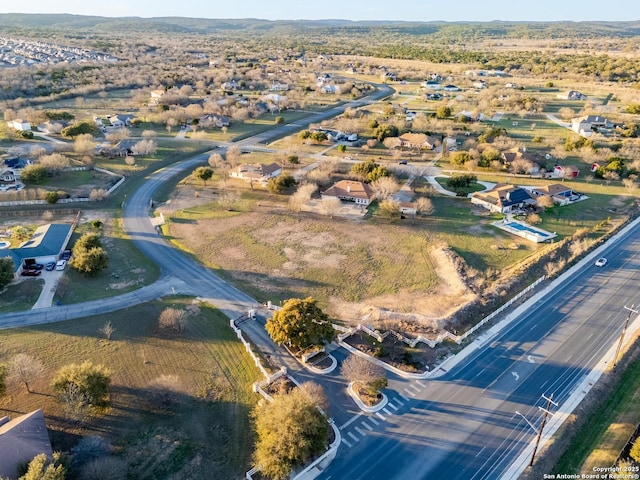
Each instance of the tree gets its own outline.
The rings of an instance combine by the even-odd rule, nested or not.
[[[110,340],[112,335],[116,330],[114,326],[112,325],[111,321],[107,321],[98,331],[99,331],[99,333],[103,334],[107,340]]]
[[[64,155],[60,153],[54,153],[50,155],[46,155],[42,156],[40,160],[40,164],[46,169],[47,173],[52,174],[59,174],[63,169],[68,167],[70,163],[69,159]]]
[[[336,197],[326,197],[321,200],[320,208],[323,213],[332,217],[338,212],[341,206],[341,200]]]
[[[379,206],[379,211],[380,215],[386,218],[391,219],[400,217],[400,207],[399,203],[390,198],[382,201]]]
[[[24,241],[30,238],[31,236],[31,232],[26,228],[22,226],[17,226],[12,228],[12,232],[11,237],[15,239],[20,242]]]
[[[234,167],[238,162],[240,158],[241,154],[241,150],[240,149],[237,145],[235,145],[228,148],[226,154],[226,159],[229,164]]]
[[[185,321],[186,313],[184,310],[168,307],[161,312],[158,321],[158,328],[161,330],[167,330],[175,332],[180,333],[184,330],[185,326]]]
[[[63,366],[56,374],[52,382],[52,388],[57,395],[63,395],[70,388],[78,390],[86,398],[88,405],[100,406],[105,405],[108,399],[111,380],[111,373],[104,365],[94,365],[92,362],[86,361],[81,364],[74,363]]]
[[[8,365],[8,376],[9,378],[24,384],[28,393],[32,393],[29,385],[41,378],[44,372],[44,368],[41,362],[37,359],[23,353],[19,353],[11,358]]]
[[[221,155],[217,153],[215,153],[210,155],[208,160],[208,164],[213,170],[213,168],[217,168],[222,166],[224,161]]]
[[[311,346],[322,345],[331,341],[335,333],[327,315],[322,311],[313,298],[309,297],[305,299],[292,298],[286,301],[281,310],[276,311],[266,324],[266,329],[271,338],[280,345],[285,344],[297,350],[303,350]]]
[[[294,177],[287,173],[285,173],[275,178],[270,179],[267,184],[267,188],[269,192],[275,194],[281,194],[284,190],[293,186],[297,183]]]
[[[0,364],[0,397],[4,395],[6,391],[6,381],[8,374],[8,368],[6,364]]]
[[[449,117],[450,117],[452,112],[450,107],[445,105],[437,108],[436,113],[436,118],[441,119],[445,119]]]
[[[353,165],[350,170],[351,174],[363,180],[367,178],[371,172],[373,172],[377,168],[381,166],[373,160],[369,158],[369,160],[357,163]]]
[[[380,179],[391,175],[391,173],[386,167],[382,166],[377,166],[370,172],[369,173],[366,178],[367,182],[375,182]]]
[[[205,186],[206,186],[206,182],[212,178],[213,174],[213,170],[209,167],[202,166],[197,168],[193,171],[192,176],[197,179],[202,180]]]
[[[132,154],[137,155],[152,155],[156,153],[157,149],[157,145],[155,141],[151,139],[143,139],[138,142],[131,147]]]
[[[275,480],[283,480],[287,478],[293,469],[306,463],[315,455],[326,450],[328,442],[329,427],[326,420],[316,406],[312,398],[303,390],[297,388],[287,394],[274,395],[274,402],[259,404],[253,412],[257,437],[254,459],[262,474]]]
[[[75,242],[73,249],[73,257],[69,263],[72,267],[88,276],[94,276],[102,269],[107,268],[108,264],[108,257],[101,244],[99,235],[91,233],[87,233]]]
[[[51,461],[47,458],[46,454],[42,453],[34,457],[28,464],[27,472],[23,476],[19,477],[19,480],[65,480],[66,476],[66,470],[60,461],[60,454],[55,452]]]
[[[416,202],[416,209],[418,214],[425,216],[432,214],[434,211],[434,207],[433,203],[430,198],[424,197],[420,197]]]
[[[378,198],[385,199],[392,195],[398,191],[400,187],[395,178],[388,176],[383,176],[372,182],[371,186],[376,193]]]
[[[90,200],[95,201],[102,201],[108,197],[108,191],[104,189],[100,188],[98,189],[92,189],[89,195]]]
[[[351,382],[353,382],[364,389],[367,395],[377,396],[381,390],[387,386],[387,376],[384,368],[367,360],[359,355],[352,355],[343,362],[341,369],[341,373]]]
[[[7,256],[8,257],[0,258],[0,291],[4,290],[5,287],[13,280],[14,276],[14,264],[12,258]]]
[[[61,132],[62,136],[67,137],[76,137],[82,134],[97,134],[99,131],[97,126],[93,122],[89,121],[79,121],[67,127],[63,128]]]
[[[458,152],[453,152],[450,156],[450,160],[453,165],[458,166],[462,166],[467,162],[473,159],[469,152],[461,151],[456,151]]]
[[[300,186],[294,194],[290,197],[289,201],[289,205],[292,210],[299,212],[303,206],[310,200],[312,196],[317,190],[317,185],[312,183],[308,183]]]
[[[375,130],[373,135],[378,142],[383,142],[385,138],[390,137],[398,137],[399,133],[398,128],[394,125],[379,125]]]
[[[44,165],[38,164],[31,164],[22,169],[21,174],[21,181],[27,185],[38,184],[42,183],[46,177],[47,170]]]
[[[640,463],[640,437],[637,437],[633,444],[629,454],[632,459]]]

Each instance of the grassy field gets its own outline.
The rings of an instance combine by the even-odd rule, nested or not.
[[[85,233],[102,233],[101,241],[109,257],[109,263],[108,268],[101,271],[94,277],[87,277],[77,272],[72,268],[67,268],[64,274],[66,287],[58,288],[54,300],[66,304],[76,303],[108,297],[134,290],[154,282],[159,277],[159,267],[139,252],[126,236],[121,227],[120,220],[116,218],[107,221],[101,232],[92,227],[89,221],[78,225],[70,242],[70,246]]]
[[[204,479],[240,478],[249,467],[253,440],[249,412],[259,397],[251,391],[252,382],[259,378],[258,372],[228,324],[228,319],[215,309],[205,305],[195,305],[190,298],[177,297],[164,301],[153,302],[103,316],[34,327],[0,331],[0,361],[5,361],[14,354],[24,353],[40,360],[45,365],[45,376],[33,384],[34,393],[27,394],[24,386],[10,385],[6,396],[0,398],[0,414],[13,416],[43,407],[55,450],[67,450],[83,435],[100,435],[116,446],[117,455],[129,464],[129,478],[144,479],[177,478]],[[69,419],[64,408],[53,398],[49,383],[52,375],[63,365],[84,360],[105,365],[112,371],[111,405],[104,414],[86,418],[79,422]],[[158,314],[167,306],[189,309],[186,330],[181,334],[167,334],[156,331]],[[175,386],[170,402],[160,402],[149,394],[149,385],[162,376],[170,376]],[[115,328],[111,340],[106,340],[98,331],[108,319]]]
[[[44,285],[44,281],[38,278],[27,278],[21,277],[24,279],[19,283],[9,285],[0,295],[0,312],[5,313],[10,312],[27,310],[31,308],[38,299]]]

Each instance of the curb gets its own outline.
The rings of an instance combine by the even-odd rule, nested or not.
[[[361,410],[368,413],[374,413],[379,411],[383,409],[387,405],[388,401],[388,397],[384,393],[380,392],[382,396],[382,400],[376,405],[370,407],[364,404],[357,394],[353,388],[354,382],[350,382],[348,386],[348,392],[349,394]]]

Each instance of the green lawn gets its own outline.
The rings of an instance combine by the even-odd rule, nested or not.
[[[28,278],[22,277],[23,280],[19,283],[9,285],[0,295],[0,312],[4,313],[16,311],[21,311],[30,309],[38,299],[44,285],[44,281],[38,278]]]
[[[0,361],[5,361],[18,352],[38,358],[45,365],[45,374],[41,380],[33,382],[34,394],[27,394],[23,387],[11,385],[0,405],[0,414],[13,416],[39,408],[43,408],[55,450],[67,451],[83,435],[100,435],[114,445],[118,456],[129,465],[128,478],[144,479],[177,478],[204,479],[240,478],[250,466],[253,437],[249,413],[259,397],[251,391],[252,383],[259,379],[259,373],[228,323],[228,319],[217,310],[206,305],[195,306],[190,298],[175,297],[164,301],[151,302],[107,315],[33,327],[0,331]],[[64,406],[56,402],[49,386],[53,373],[66,364],[85,360],[104,365],[112,371],[111,404],[105,414],[89,417],[79,423],[71,421]],[[187,308],[192,312],[187,318],[187,327],[183,334],[158,333],[157,325],[158,314],[167,306]],[[164,376],[172,379],[173,391],[167,402],[160,403],[149,393],[149,384]],[[110,341],[97,331],[109,320],[116,329]]]
[[[122,231],[119,220],[115,219],[112,224],[105,226],[101,242],[109,257],[109,263],[108,268],[101,271],[94,277],[87,277],[70,267],[65,270],[64,279],[55,294],[54,301],[59,301],[64,304],[80,303],[86,301],[109,297],[131,291],[154,282],[159,277],[159,267],[139,252]],[[70,246],[83,234],[97,232],[89,223],[78,226],[72,237]]]

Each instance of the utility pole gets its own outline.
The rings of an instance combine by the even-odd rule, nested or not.
[[[634,305],[632,303],[631,307],[624,306],[624,309],[628,310],[628,314],[620,336],[620,339],[614,356],[613,365],[614,369],[617,365],[618,356],[621,349],[626,332],[630,319],[632,313],[639,314],[639,311],[634,309]]]
[[[534,461],[535,457],[547,418],[549,414],[553,415],[549,410],[552,403],[555,407],[559,407],[557,403],[553,402],[553,393],[548,398],[544,395],[541,396],[547,401],[546,408],[537,407],[544,412],[544,415],[538,431],[538,433],[530,462],[530,466],[533,466]]]

